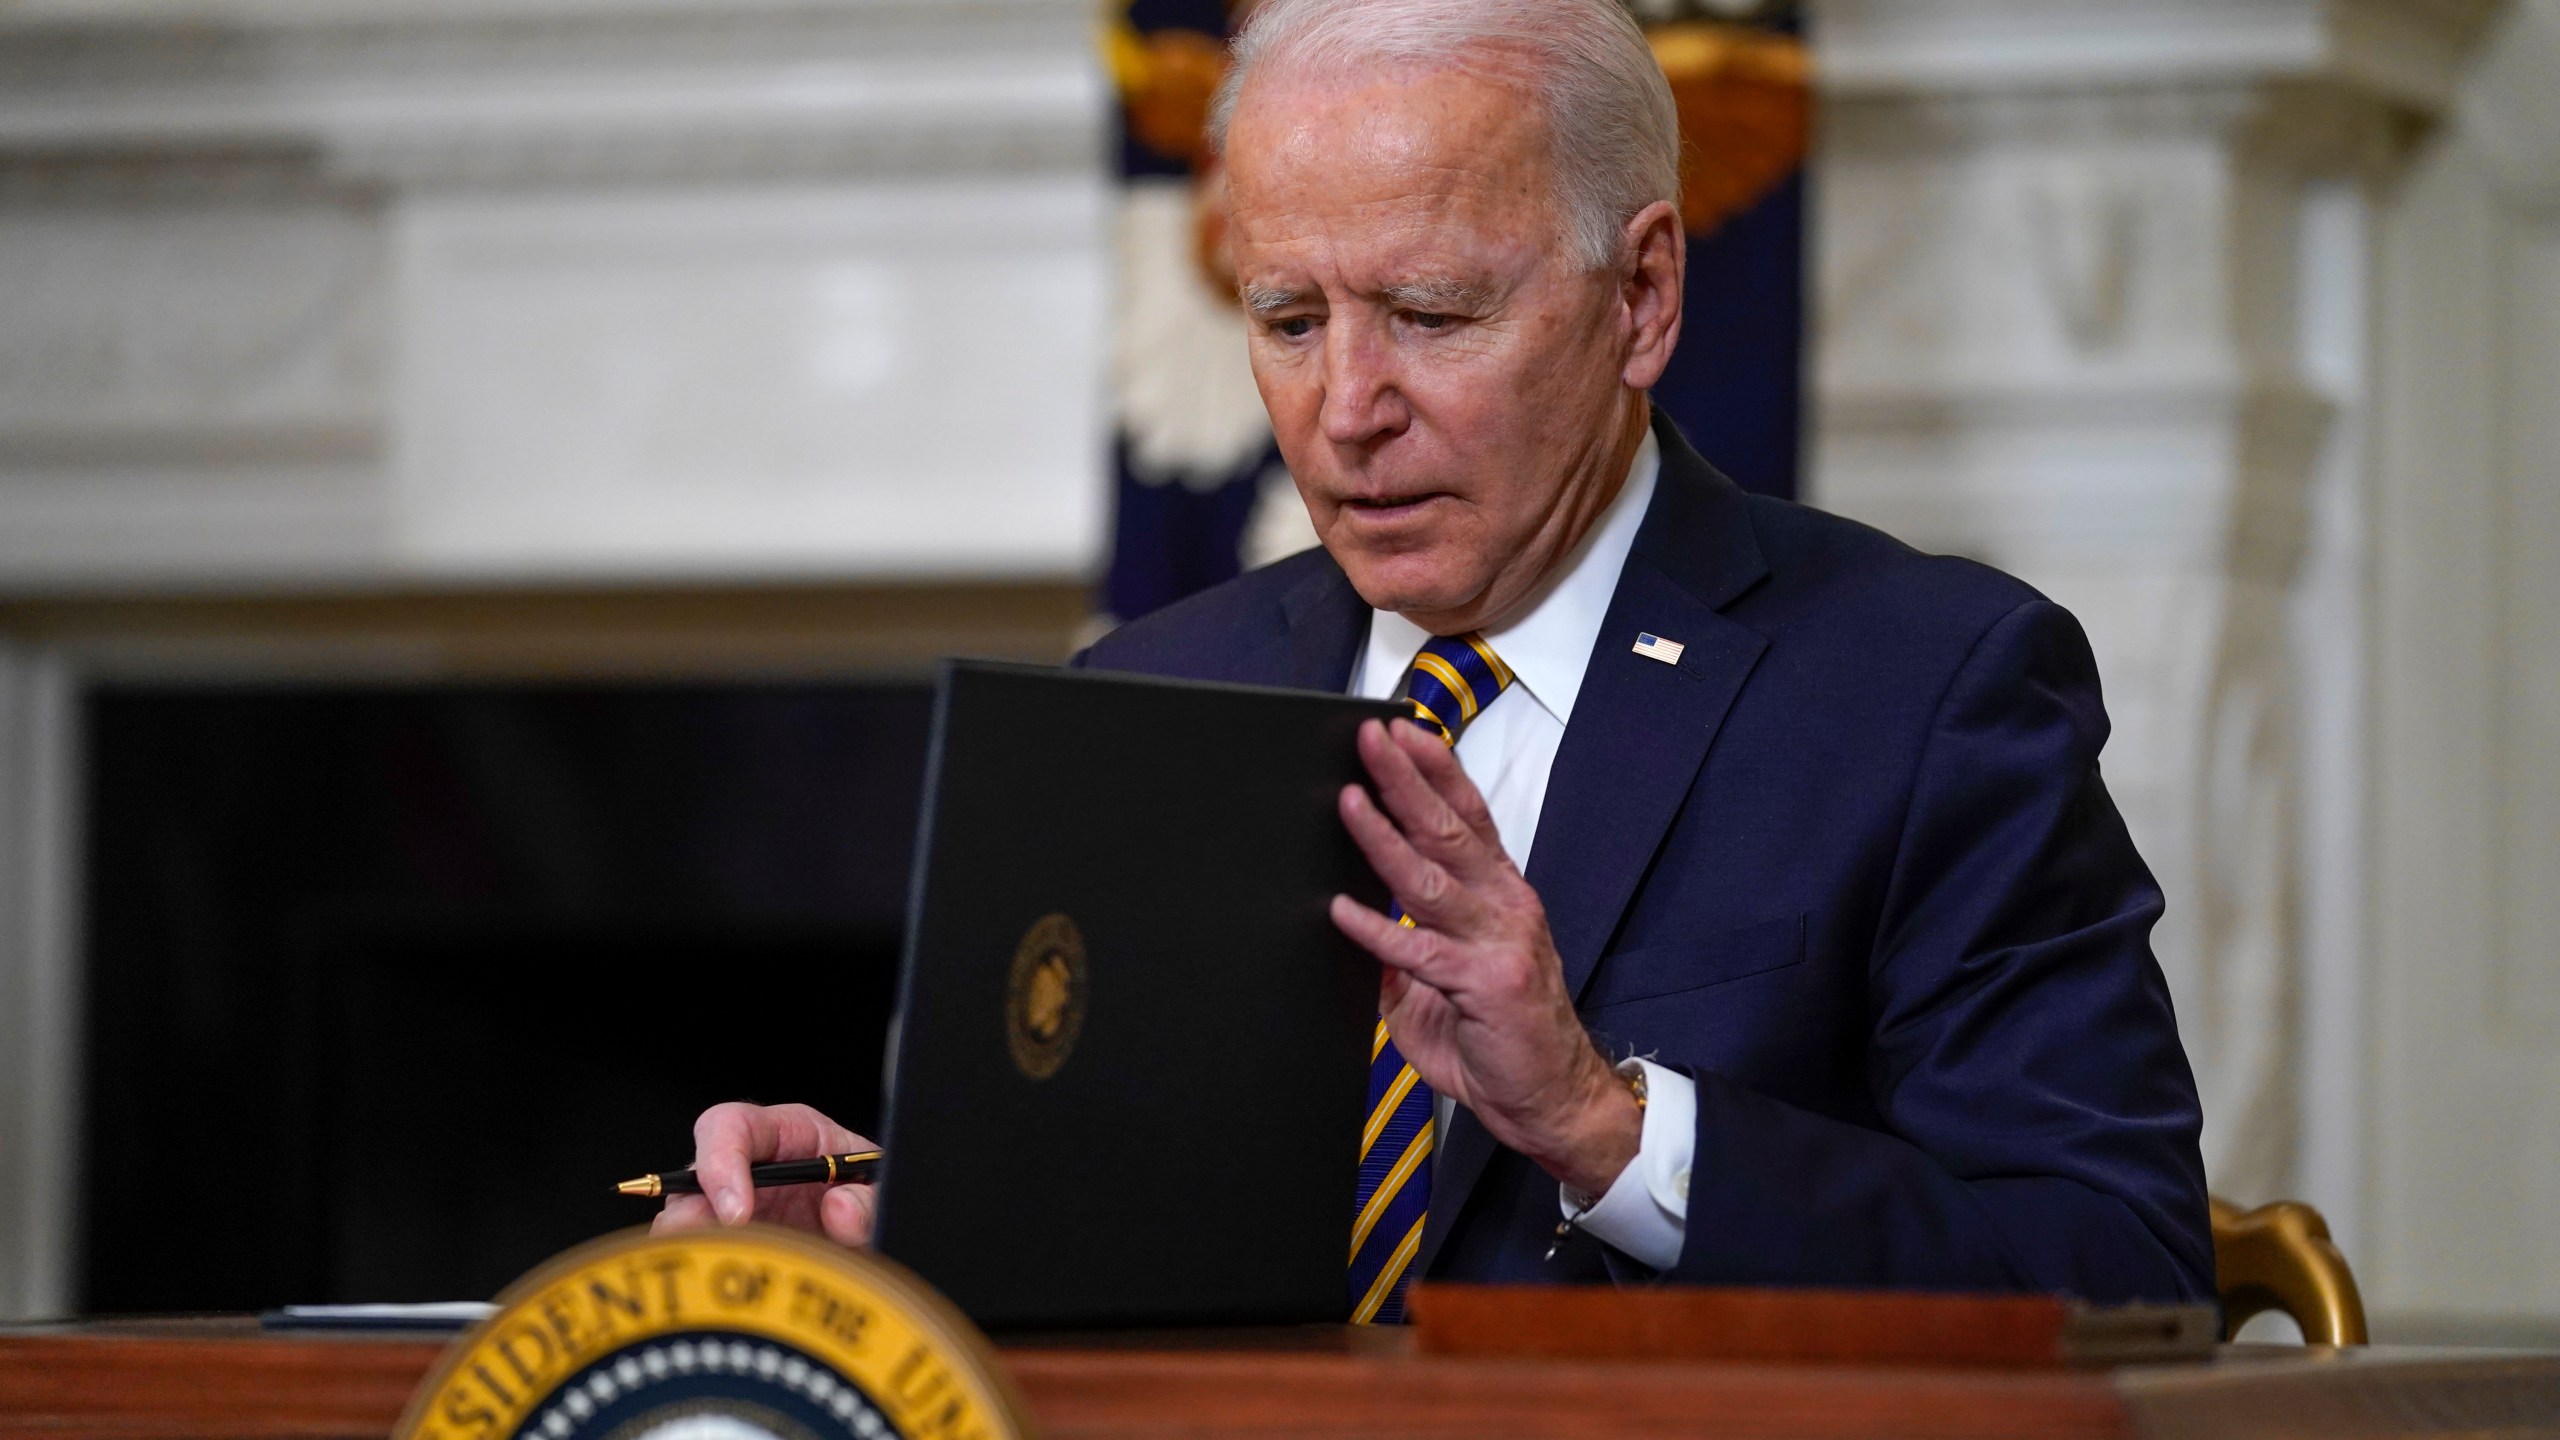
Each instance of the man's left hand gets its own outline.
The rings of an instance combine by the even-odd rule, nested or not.
[[[1607,1191],[1640,1147],[1643,1117],[1631,1091],[1594,1047],[1574,1010],[1540,900],[1504,851],[1488,808],[1446,744],[1416,724],[1363,724],[1358,744],[1378,799],[1359,786],[1347,786],[1338,801],[1344,823],[1414,924],[1405,926],[1344,895],[1331,902],[1334,922],[1385,964],[1380,1008],[1399,1050],[1426,1083],[1474,1113],[1500,1143],[1532,1159],[1563,1184],[1594,1197]]]

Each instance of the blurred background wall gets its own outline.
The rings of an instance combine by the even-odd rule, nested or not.
[[[648,1027],[630,994],[712,1007],[742,966],[876,1026],[913,812],[921,686],[937,653],[1056,659],[1096,628],[1309,541],[1261,422],[1216,266],[1215,163],[1195,143],[1228,7],[1206,0],[22,0],[0,7],[0,1314],[272,1302],[478,1286],[621,1214],[504,1199],[615,1164],[699,1102],[826,1077],[607,1064]],[[2016,571],[2077,611],[2097,644],[2116,728],[2108,777],[2171,899],[2158,942],[2206,1093],[2216,1189],[2321,1205],[2361,1272],[2382,1339],[2546,1338],[2560,1331],[2560,735],[2560,0],[1644,0],[1690,138],[1694,295],[1667,408],[1736,477]],[[481,1186],[435,1215],[328,1188],[379,1113]],[[118,1184],[113,1158],[144,1142],[252,1155],[276,1191],[178,1213]],[[562,1158],[538,1125],[460,1124],[527,1092],[598,1119],[596,1154]],[[192,1291],[150,1279],[215,1245],[236,1256]],[[846,1056],[835,1104],[876,1104],[876,1057]]]

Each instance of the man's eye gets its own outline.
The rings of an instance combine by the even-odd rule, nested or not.
[[[1446,314],[1430,312],[1414,312],[1410,318],[1415,325],[1426,330],[1440,330],[1452,324],[1452,317]]]
[[[1299,316],[1286,318],[1275,322],[1272,327],[1275,333],[1287,338],[1302,338],[1312,332],[1313,322],[1311,317]]]

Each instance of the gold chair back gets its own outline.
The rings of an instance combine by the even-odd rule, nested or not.
[[[2368,1341],[2363,1303],[2348,1263],[2332,1241],[2325,1221],[2311,1205],[2281,1200],[2248,1211],[2216,1197],[2210,1202],[2218,1289],[2225,1316],[2225,1337],[2235,1334],[2248,1318],[2271,1309],[2292,1317],[2307,1344],[2362,1345]]]

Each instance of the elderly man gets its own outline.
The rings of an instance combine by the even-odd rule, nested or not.
[[[1346,1299],[1356,1320],[1395,1320],[1415,1275],[1510,1281],[1629,1279],[2067,1291],[2102,1301],[2207,1296],[2212,1268],[2193,1085],[2147,936],[2162,903],[2097,774],[2106,725],[2089,648],[2070,616],[2014,580],[1804,508],[1743,494],[1701,460],[1647,400],[1679,338],[1683,274],[1674,105],[1642,37],[1616,0],[1272,0],[1240,39],[1221,115],[1253,372],[1323,545],[1124,628],[1081,657],[1093,667],[1410,698],[1420,723],[1367,727],[1359,743],[1375,789],[1344,792],[1340,815],[1396,898],[1399,917],[1338,897],[1334,921],[1382,961],[1380,1028]],[[745,1160],[865,1144],[805,1107],[722,1106],[702,1118],[696,1162],[714,1196],[671,1201],[664,1226],[746,1218]],[[865,1238],[867,1189],[765,1196],[765,1215]]]

